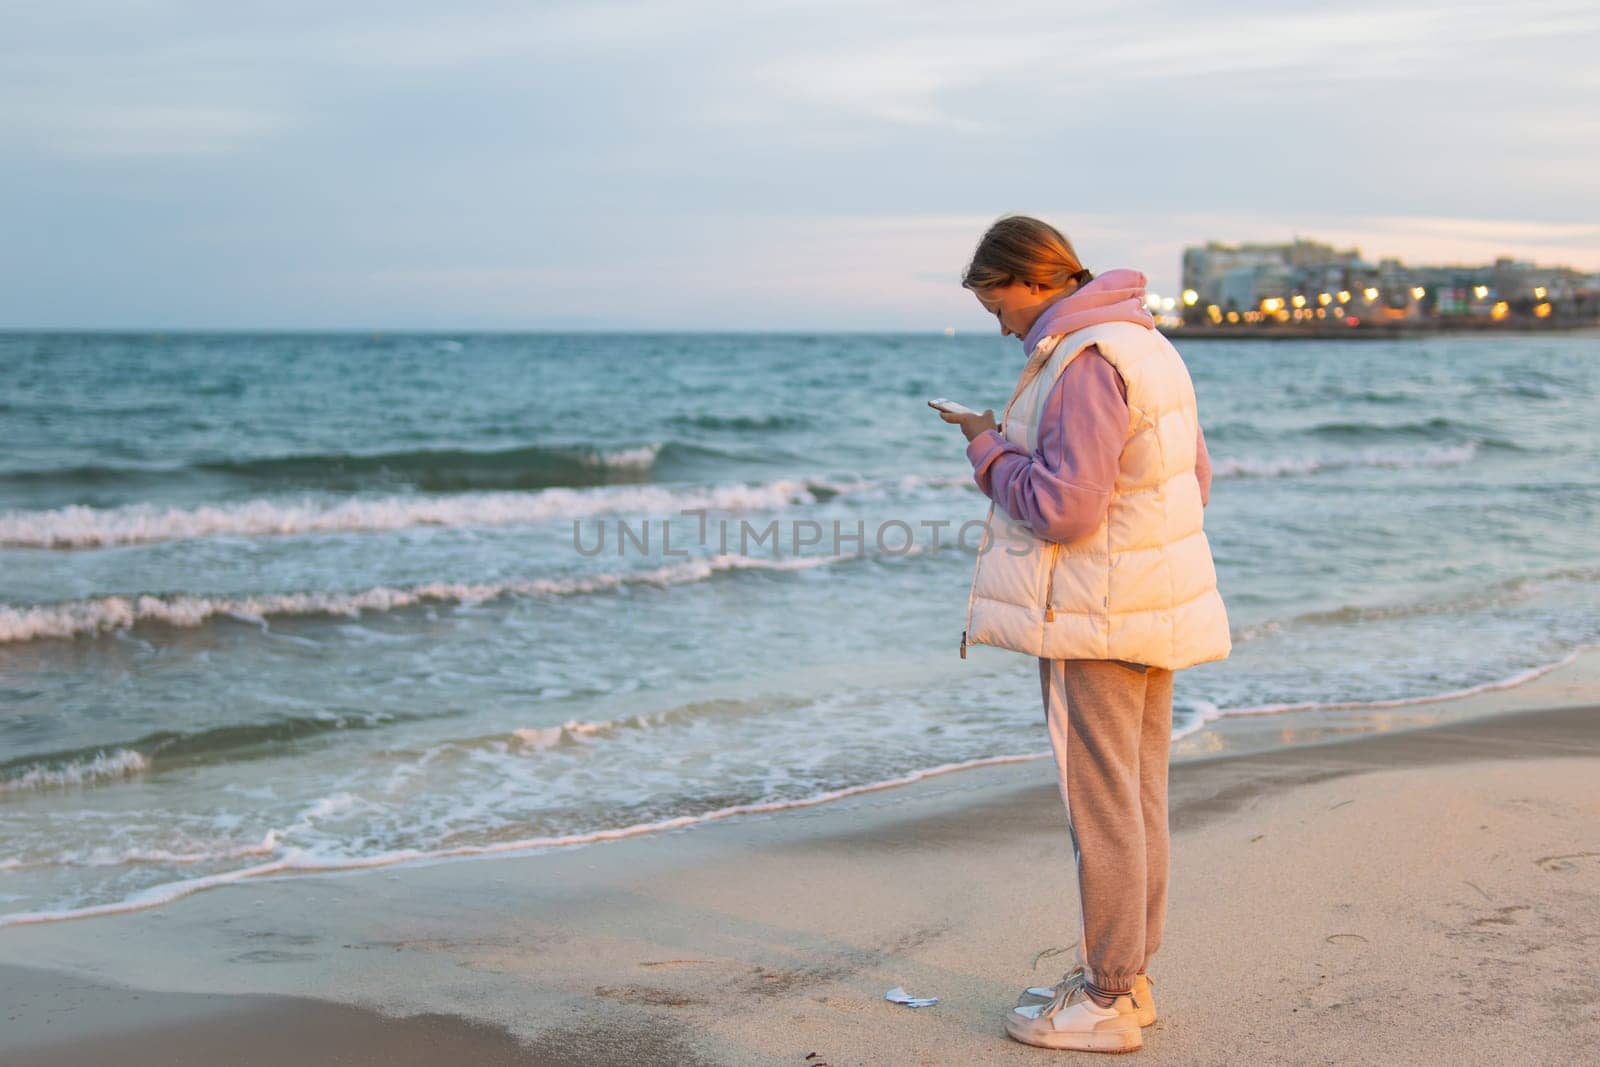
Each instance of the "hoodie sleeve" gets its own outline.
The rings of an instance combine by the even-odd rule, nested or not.
[[[1063,543],[1086,536],[1104,523],[1119,468],[1121,451],[1127,441],[1129,413],[1121,377],[1095,347],[1089,346],[1059,376],[1047,398],[1038,433],[1038,447],[1031,456],[995,431],[985,431],[970,442],[967,451],[978,487],[1013,518],[1027,525],[1038,537]]]

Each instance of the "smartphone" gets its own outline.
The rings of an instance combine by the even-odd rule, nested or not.
[[[960,415],[980,414],[978,412],[954,401],[942,397],[928,401],[928,405],[940,411]]]

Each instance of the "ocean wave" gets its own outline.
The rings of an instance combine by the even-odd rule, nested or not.
[[[670,424],[682,427],[707,430],[758,433],[803,428],[813,421],[810,416],[794,413],[775,413],[759,416],[705,414],[677,415],[668,420]]]
[[[825,555],[775,558],[729,554],[692,559],[656,568],[556,578],[480,583],[435,582],[404,588],[381,586],[354,592],[302,592],[228,597],[175,594],[105,597],[25,607],[0,607],[0,644],[51,638],[74,638],[122,631],[141,624],[156,623],[182,628],[197,628],[222,617],[262,625],[272,617],[325,616],[359,617],[363,612],[386,612],[428,603],[480,603],[508,597],[594,594],[632,585],[672,586],[699,582],[723,573],[751,570],[787,571],[808,569],[847,561],[877,558],[869,552]],[[915,543],[896,555],[913,555],[933,548]]]
[[[60,867],[95,868],[148,864],[181,866],[270,854],[280,849],[279,832],[274,829],[267,832],[260,841],[228,845],[197,851],[180,851],[169,849],[133,847],[120,849],[103,845],[83,852],[62,852],[50,857],[24,861],[14,858],[0,862],[0,870]]]
[[[771,697],[758,699],[724,698],[690,702],[652,713],[642,713],[617,719],[593,721],[569,720],[557,725],[516,728],[508,735],[498,735],[469,742],[444,742],[435,752],[450,746],[472,746],[485,744],[499,751],[525,753],[569,748],[619,736],[627,732],[701,721],[712,718],[725,720],[733,717],[768,714],[798,709],[805,701],[798,697]]]
[[[1371,604],[1348,604],[1286,617],[1266,619],[1252,625],[1235,627],[1232,631],[1232,642],[1237,645],[1278,634],[1286,627],[1358,624],[1440,616],[1456,616],[1505,607],[1532,599],[1556,583],[1600,584],[1600,568],[1570,567],[1489,582],[1477,588],[1452,595],[1421,600]]]
[[[394,763],[385,788],[389,793],[409,794],[412,781],[436,763],[487,756],[515,759],[538,758],[541,754],[567,752],[617,741],[640,732],[678,725],[700,725],[708,721],[786,713],[801,708],[807,699],[800,696],[771,696],[759,698],[718,698],[688,702],[653,712],[643,712],[614,719],[592,720],[569,719],[559,724],[515,728],[508,732],[434,741],[421,748],[385,748],[375,751],[372,758]]]
[[[1217,458],[1213,464],[1213,476],[1217,478],[1265,478],[1302,476],[1322,472],[1361,468],[1379,468],[1398,469],[1444,467],[1466,464],[1476,456],[1480,445],[1475,440],[1460,445],[1431,447],[1419,450],[1386,450],[1372,449],[1350,456],[1291,457],[1283,456],[1259,459]]]
[[[519,728],[513,731],[513,735],[521,747],[533,750],[547,750],[558,746],[612,733],[620,725],[612,721],[592,722],[569,720],[559,725],[543,727]]]
[[[1254,625],[1233,628],[1231,640],[1234,645],[1240,645],[1279,632],[1282,625],[1278,620],[1268,620]]]
[[[1513,441],[1485,435],[1483,424],[1444,416],[1436,416],[1426,419],[1406,422],[1342,421],[1322,422],[1290,432],[1300,435],[1349,443],[1411,440],[1461,444],[1475,441],[1480,447],[1503,451],[1525,451],[1525,447]]]
[[[1210,716],[1206,721],[1233,716],[1275,715],[1294,712],[1336,710],[1380,710],[1422,705],[1466,698],[1488,693],[1520,687],[1574,662],[1583,654],[1594,651],[1600,646],[1583,645],[1553,661],[1537,665],[1504,678],[1452,690],[1407,697],[1371,700],[1286,702],[1218,709],[1213,706],[1204,713]]]
[[[224,478],[254,486],[276,486],[344,491],[405,485],[427,492],[528,489],[634,483],[651,480],[659,463],[691,468],[711,462],[746,458],[725,451],[687,443],[660,441],[621,446],[568,445],[554,446],[523,446],[504,449],[422,449],[369,453],[311,453],[204,461],[168,467],[99,465],[0,472],[0,484],[90,487],[188,479],[198,475]]]
[[[1538,573],[1501,579],[1454,595],[1421,600],[1373,604],[1351,604],[1279,618],[1268,618],[1247,626],[1234,627],[1230,636],[1236,646],[1281,633],[1288,626],[1335,626],[1441,616],[1454,616],[1504,607],[1529,600],[1558,583],[1600,584],[1600,567],[1565,567]]]
[[[1334,609],[1310,612],[1295,616],[1291,621],[1296,624],[1331,625],[1385,621],[1440,615],[1452,616],[1504,606],[1531,598],[1553,583],[1570,582],[1589,584],[1600,582],[1600,568],[1572,567],[1493,581],[1477,589],[1452,596],[1419,601],[1366,605],[1344,605]]]
[[[210,761],[223,754],[234,760],[248,757],[253,751],[265,755],[275,754],[275,746],[331,732],[379,728],[415,717],[381,712],[283,717],[264,722],[226,725],[191,732],[160,731],[115,744],[22,756],[0,762],[0,794],[105,784],[142,774],[158,764],[164,770],[176,765]]]
[[[1388,404],[1411,404],[1427,398],[1427,394],[1409,391],[1364,388],[1342,385],[1329,385],[1317,391],[1317,396],[1329,401],[1351,403]]]
[[[189,508],[159,507],[143,503],[110,508],[72,506],[58,509],[0,512],[0,546],[19,548],[84,549],[229,536],[257,537],[386,532],[424,526],[452,528],[517,525],[611,514],[646,514],[675,517],[684,510],[761,511],[816,504],[840,496],[970,485],[970,479],[908,476],[895,480],[830,481],[819,479],[784,479],[764,483],[693,487],[645,485],[546,489],[534,492],[487,492],[434,497],[407,495],[334,501],[262,499]]]
[[[109,753],[102,749],[89,756],[56,762],[35,761],[15,775],[5,775],[5,765],[0,765],[0,794],[27,792],[95,785],[106,781],[121,780],[136,776],[148,769],[148,759],[137,751],[118,747]]]
[[[423,749],[385,748],[374,754],[379,758],[398,762],[391,779],[391,788],[404,783],[423,768],[441,759],[478,753],[520,757],[579,748],[613,740],[633,732],[714,719],[780,713],[800,707],[805,702],[799,697],[755,699],[724,698],[690,702],[651,713],[640,713],[615,719],[595,720],[569,719],[559,724],[514,728],[510,732],[438,741]]]
[[[1389,423],[1365,421],[1340,421],[1317,423],[1301,431],[1307,435],[1340,439],[1366,438],[1423,437],[1437,440],[1441,435],[1458,434],[1469,434],[1476,428],[1472,425],[1444,416],[1436,416],[1424,420]]]

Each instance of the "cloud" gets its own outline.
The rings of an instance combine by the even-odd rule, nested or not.
[[[1321,10],[1225,0],[1199,8],[1172,0],[1099,8],[1044,3],[863,0],[477,3],[457,8],[397,0],[377,11],[291,0],[264,7],[153,0],[136,5],[80,0],[38,9],[0,41],[0,196],[30,207],[6,220],[10,257],[0,265],[0,323],[527,326],[583,320],[643,326],[919,327],[966,313],[955,279],[983,228],[1002,212],[1038,213],[1066,228],[1091,266],[1136,265],[1170,290],[1184,243],[1317,236],[1408,259],[1519,256],[1594,264],[1593,173],[1600,168],[1600,91],[1591,60],[1600,9],[1570,0],[1533,0],[1520,6],[1360,1]],[[111,246],[141,249],[142,271],[105,255]]]

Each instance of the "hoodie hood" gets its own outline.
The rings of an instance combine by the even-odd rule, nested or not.
[[[1128,322],[1154,329],[1154,318],[1145,306],[1147,277],[1141,272],[1129,269],[1113,269],[1103,273],[1045,309],[1023,340],[1024,353],[1030,356],[1038,344],[1046,337],[1062,335],[1090,326],[1108,322]]]

